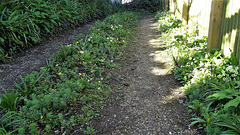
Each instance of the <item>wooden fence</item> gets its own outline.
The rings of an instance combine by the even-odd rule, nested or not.
[[[211,8],[211,0],[171,0],[169,1],[170,5],[170,10],[172,14],[173,15],[179,19],[182,19],[183,23],[181,24],[184,26],[188,25],[189,26],[195,26],[199,30],[199,34],[203,36],[207,36],[208,35],[209,23]]]
[[[226,56],[230,56],[231,52],[234,52],[239,59],[240,57],[240,0],[231,0],[229,1],[225,1],[223,2],[222,15],[221,27],[219,47],[223,50],[223,52]]]
[[[184,26],[188,25],[189,26],[193,26],[198,28],[200,36],[208,36],[208,48],[217,48],[222,50],[224,55],[228,57],[231,55],[231,52],[234,52],[240,61],[240,0],[168,0],[171,14],[178,18],[183,19],[182,25]]]

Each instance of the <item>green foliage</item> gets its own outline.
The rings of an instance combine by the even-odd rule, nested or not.
[[[84,131],[85,134],[89,134],[92,135],[96,134],[96,130],[91,127],[90,128],[88,125],[87,130]]]
[[[134,4],[133,7],[136,11],[136,9],[140,10],[144,10],[152,13],[157,11],[161,10],[162,4],[162,0],[133,0],[132,4],[133,3]]]
[[[32,1],[28,0],[12,0],[10,1],[5,1],[1,3],[0,8],[1,17],[0,18],[0,31],[1,35],[0,40],[0,62],[6,62],[7,58],[11,56],[17,52],[30,47],[41,41],[43,39],[48,35],[52,35],[58,31],[69,27],[73,27],[97,18],[100,18],[112,12],[112,8],[115,6],[109,1],[103,0],[94,0],[90,1],[84,0],[58,0],[60,1],[36,0]]]
[[[234,54],[231,55],[231,58],[227,58],[223,57],[221,51],[213,50],[208,50],[206,46],[206,37],[199,37],[197,34],[197,29],[191,28],[177,28],[167,27],[167,32],[172,34],[171,40],[171,44],[168,49],[169,52],[173,59],[174,65],[173,71],[175,78],[185,85],[184,87],[186,96],[189,100],[189,113],[194,113],[199,117],[191,119],[194,121],[189,126],[197,124],[200,126],[205,127],[205,131],[209,134],[239,134],[239,130],[240,100],[240,84],[238,60]],[[163,22],[171,18],[167,16],[163,17],[160,15],[159,19],[165,19],[158,22],[164,23],[158,26],[164,31],[165,29],[161,27],[163,26],[170,21]],[[214,51],[214,54],[209,53],[210,51]]]
[[[18,89],[14,89],[22,96],[28,96],[35,91],[33,91],[34,89],[34,88],[37,84],[40,79],[44,73],[41,74],[41,76],[38,72],[34,72],[28,75],[24,78],[23,79],[21,75],[20,77],[21,79],[21,83],[15,83],[17,88]]]
[[[158,24],[159,32],[163,33],[166,32],[170,32],[168,31],[175,28],[179,28],[181,25],[182,21],[178,19],[176,19],[172,17],[171,16],[169,12],[158,12],[155,17],[158,22]]]
[[[19,127],[23,126],[24,124],[24,122],[20,121],[20,116],[17,112],[11,111],[10,111],[2,115],[1,113],[0,118],[0,134],[2,134],[9,135],[14,134],[16,133],[18,129],[15,127]],[[19,133],[21,132],[22,135],[24,133],[22,129],[20,127],[20,132]],[[9,131],[9,129],[14,129],[16,130]]]
[[[230,116],[227,120],[226,118],[226,121],[222,121],[215,123],[217,125],[221,127],[226,128],[226,131],[222,131],[221,134],[222,135],[228,134],[231,135],[236,135],[240,134],[240,116],[236,115],[234,115]]]
[[[1,96],[0,99],[0,108],[4,110],[5,111],[16,111],[17,107],[17,104],[19,100],[19,98],[17,94],[13,92],[9,93],[5,93],[7,94]]]
[[[16,84],[17,88],[12,90],[15,93],[10,93],[1,98],[1,108],[5,110],[1,118],[3,123],[0,131],[4,134],[10,133],[11,134],[63,134],[68,133],[78,125],[86,128],[85,131],[86,134],[95,134],[96,130],[88,124],[93,119],[99,116],[97,110],[101,105],[100,103],[109,95],[110,89],[107,84],[109,77],[107,72],[116,66],[115,61],[120,59],[122,49],[125,47],[127,41],[132,34],[137,23],[137,15],[133,13],[119,13],[106,18],[103,22],[99,22],[90,30],[88,35],[80,35],[74,44],[64,46],[55,54],[53,56],[52,60],[47,60],[47,66],[41,68],[39,72],[33,72],[25,77],[21,77],[21,82]],[[11,111],[19,115],[10,115],[9,111]],[[4,125],[7,121],[10,125],[4,126]]]

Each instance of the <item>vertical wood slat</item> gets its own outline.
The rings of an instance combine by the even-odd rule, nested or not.
[[[221,34],[220,38],[222,39],[221,42],[221,49],[223,52],[224,56],[229,57],[231,56],[231,53],[235,53],[235,54],[240,60],[239,36],[240,24],[239,26],[240,16],[240,1],[236,0],[228,0],[230,1],[225,1],[224,5],[224,9],[223,18],[222,22],[224,22],[224,24],[221,29]]]
[[[182,15],[182,19],[183,17],[182,22],[182,26],[187,26],[188,22],[188,14],[189,10],[188,12],[189,6],[188,0],[183,0],[183,4]]]
[[[226,9],[224,10],[225,14],[225,17],[223,18],[225,23],[224,28],[221,32],[222,34],[223,32],[223,35],[221,45],[221,49],[225,55],[226,57],[226,50],[227,52],[226,48],[227,48],[229,44],[228,45],[229,33],[228,34],[229,26],[229,20],[227,19],[228,17],[229,3],[230,2],[226,1],[225,2]]]
[[[237,18],[238,20],[237,19],[238,24],[237,22],[238,29],[237,36],[236,38],[239,40],[236,42],[237,49],[236,52],[238,53],[236,54],[239,60],[239,64],[240,62],[240,13]]]
[[[226,26],[225,28],[226,24],[226,13],[227,1],[224,1],[223,8],[222,16],[221,25],[220,29],[221,29],[220,37],[220,41],[219,48],[218,49],[222,48],[222,45],[224,41],[223,37],[224,35],[223,36],[224,31],[227,31],[225,30]]]
[[[175,15],[176,9],[176,0],[170,0],[170,13],[173,15]]]
[[[222,16],[223,4],[224,0],[212,0],[212,6],[211,10],[209,26],[208,39],[208,49],[218,48],[219,46],[220,37],[219,33],[220,35],[220,31]]]

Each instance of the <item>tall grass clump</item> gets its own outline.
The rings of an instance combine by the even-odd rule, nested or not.
[[[114,5],[109,1],[103,0],[60,0],[56,1],[52,0],[11,0],[9,1],[2,1],[0,7],[0,35],[1,33],[0,42],[0,62],[6,62],[8,58],[17,52],[30,47],[41,41],[48,35],[54,34],[59,30],[77,26],[94,19],[103,17],[111,13]]]
[[[240,134],[240,77],[239,63],[233,52],[230,58],[224,57],[221,51],[217,50],[211,50],[207,49],[206,37],[202,37],[198,36],[196,29],[192,28],[176,28],[174,29],[170,27],[167,27],[172,36],[171,42],[169,45],[169,53],[172,57],[174,62],[174,66],[173,71],[175,78],[184,84],[185,93],[188,100],[189,113],[193,114],[192,122],[189,126],[196,125],[200,127],[204,127],[205,131],[209,134],[213,135],[226,134]],[[163,25],[165,30],[165,25],[166,26],[173,21],[169,19],[169,21],[164,24],[160,23],[160,29]],[[160,16],[160,20],[162,19]],[[215,53],[208,53],[213,52]]]

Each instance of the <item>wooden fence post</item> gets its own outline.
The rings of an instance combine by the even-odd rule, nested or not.
[[[222,16],[223,10],[223,6],[224,0],[212,0],[211,10],[209,26],[208,39],[208,43],[207,45],[208,49],[219,48],[220,35],[221,29]]]
[[[187,26],[188,22],[188,18],[189,8],[189,2],[188,1],[190,0],[183,0],[183,4],[182,15],[182,26]]]

